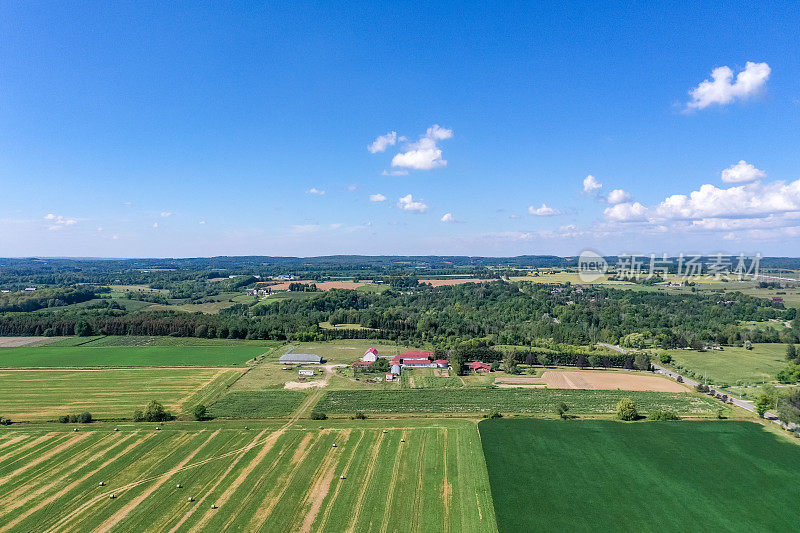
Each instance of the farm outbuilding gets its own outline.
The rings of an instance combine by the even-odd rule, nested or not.
[[[362,362],[374,362],[377,360],[378,356],[378,352],[376,348],[372,347],[367,350],[362,358]]]
[[[473,371],[478,373],[489,372],[491,371],[491,366],[483,362],[479,361],[474,362],[470,363],[469,368]]]
[[[320,356],[312,354],[296,354],[290,353],[282,355],[279,359],[279,362],[283,364],[320,364],[322,360]]]
[[[400,375],[401,371],[401,366],[398,364],[392,364],[391,368],[390,373],[394,375]]]

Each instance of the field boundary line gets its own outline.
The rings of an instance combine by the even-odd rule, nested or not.
[[[351,523],[347,530],[349,533],[353,532],[359,518],[363,505],[363,499],[369,484],[371,482],[380,449],[385,439],[385,434],[381,433],[377,442],[373,449],[368,466],[366,478],[364,481],[356,501],[356,506],[353,513],[353,518]]]
[[[176,473],[181,471],[182,467],[188,463],[214,438],[222,431],[218,429],[212,432],[204,442],[198,446],[175,466],[159,477],[154,484],[149,487],[135,498],[129,502],[101,524],[93,531],[104,532],[108,531],[126,517],[142,502],[165,483]]]
[[[45,499],[16,517],[13,521],[0,528],[0,532],[9,530],[29,516],[45,508],[83,482],[93,476],[98,472],[128,453],[153,436],[151,434],[139,438],[136,442],[131,443],[120,452],[99,465],[96,469],[75,480],[54,494]],[[117,444],[123,444],[129,437],[126,438]],[[138,433],[132,433],[130,437],[136,436]]]

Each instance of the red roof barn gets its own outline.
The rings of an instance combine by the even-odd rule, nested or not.
[[[469,368],[473,371],[478,372],[487,372],[491,371],[490,365],[480,361],[476,361],[469,364]]]

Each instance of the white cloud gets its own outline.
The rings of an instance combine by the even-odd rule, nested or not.
[[[702,82],[695,88],[689,91],[692,100],[687,103],[687,109],[703,109],[713,104],[726,105],[737,99],[744,99],[757,93],[764,87],[771,72],[770,66],[766,63],[747,62],[745,68],[737,74],[734,82],[732,69],[726,66],[716,68],[712,71],[711,80],[706,80]]]
[[[398,167],[409,168],[419,170],[428,170],[445,166],[447,165],[447,161],[442,158],[442,151],[438,146],[438,142],[450,138],[454,135],[452,130],[440,127],[438,124],[433,124],[417,142],[409,144],[406,152],[399,153],[394,156],[392,160],[392,167]]]
[[[608,194],[607,201],[610,204],[618,204],[622,203],[627,202],[631,199],[631,195],[628,192],[621,189],[615,189]]]
[[[386,196],[380,193],[376,193],[378,194],[373,194],[369,195],[369,198],[370,202],[382,202],[386,200],[387,198]]]
[[[154,222],[152,227],[155,229],[157,229],[159,225],[158,226],[158,222]]]
[[[356,190],[357,190],[358,186],[357,184],[350,184],[347,188],[348,191],[352,192]]]
[[[428,206],[421,201],[415,201],[410,193],[406,196],[399,198],[397,206],[402,210],[421,213],[427,210]]]
[[[172,212],[164,211],[160,213],[160,216],[164,218],[172,216],[173,213]]]
[[[560,211],[554,208],[550,207],[543,203],[538,209],[533,206],[529,206],[528,210],[530,214],[538,216],[554,216],[562,214]]]
[[[206,223],[206,221],[204,220],[200,220],[198,223],[198,224],[203,225],[207,224]]]
[[[452,214],[450,213],[446,213],[440,218],[441,222],[447,223],[451,223],[456,222],[456,220]]]
[[[384,135],[378,137],[371,143],[367,147],[368,151],[373,154],[380,152],[384,152],[388,146],[394,146],[397,142],[398,139],[397,134],[394,130]]]
[[[385,176],[402,176],[407,175],[409,174],[408,170],[384,170],[381,174]]]
[[[312,187],[306,191],[307,194],[316,195],[324,195],[326,191]]]
[[[766,177],[766,172],[758,169],[753,165],[747,163],[743,160],[741,160],[736,164],[724,169],[721,173],[721,178],[723,182],[730,183],[745,183],[761,179]]]
[[[597,192],[603,185],[591,174],[586,176],[583,181],[583,189],[584,193],[589,194],[593,194]]]
[[[632,203],[624,202],[605,209],[604,213],[606,217],[612,220],[621,222],[638,221],[645,221],[648,209],[639,202]]]
[[[67,218],[61,215],[56,215],[52,213],[48,213],[44,218],[44,219],[52,222],[52,225],[48,227],[49,230],[54,231],[59,230],[65,227],[71,226],[77,224],[78,220],[71,218]]]
[[[800,179],[789,184],[779,181],[763,185],[759,182],[722,189],[710,184],[702,185],[699,190],[693,191],[688,195],[676,194],[665,199],[658,207],[656,214],[662,218],[687,220],[709,218],[762,217],[770,214],[800,211]]]

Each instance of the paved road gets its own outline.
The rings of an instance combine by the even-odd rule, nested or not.
[[[685,384],[692,387],[696,387],[700,383],[694,380],[654,363],[651,364],[656,372],[676,379],[680,376]],[[756,410],[752,402],[746,401],[730,395],[728,395],[733,404],[755,414]],[[619,346],[605,343],[596,343],[599,345],[616,351],[620,353],[626,353],[625,349]],[[770,412],[765,412],[764,418],[780,425],[783,425],[776,415]]]

